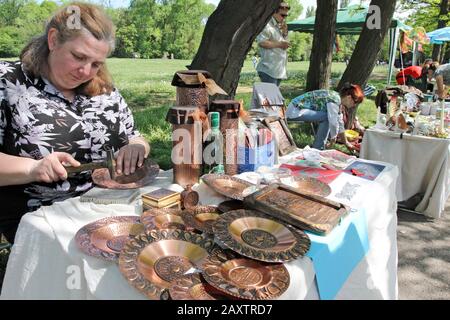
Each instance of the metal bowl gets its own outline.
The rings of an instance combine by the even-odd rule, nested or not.
[[[182,212],[181,216],[184,222],[189,226],[195,229],[209,234],[213,234],[213,230],[212,225],[217,220],[221,213],[216,206],[197,206],[187,209]]]
[[[228,250],[221,252],[217,251],[206,259],[202,266],[202,275],[208,283],[227,294],[243,299],[260,300],[273,299],[280,296],[288,289],[290,282],[290,278],[288,270],[281,264],[270,264],[249,259],[238,255]]]
[[[294,185],[291,186],[302,192],[319,196],[326,197],[331,194],[331,187],[327,184],[315,178],[301,175],[294,177]]]
[[[137,169],[134,173],[127,176],[123,175],[116,177],[116,179],[111,179],[109,172],[107,168],[98,169],[93,171],[92,175],[92,179],[95,185],[105,188],[112,189],[133,189],[140,188],[151,183],[158,176],[159,172],[159,165],[155,162],[149,158],[144,161],[144,165],[140,168]]]
[[[190,269],[199,267],[214,247],[214,239],[205,235],[201,235],[190,232],[175,229],[173,230],[151,230],[141,234],[127,242],[119,257],[119,269],[129,283],[149,298],[152,299],[165,299],[174,280],[183,275]]]
[[[139,217],[133,216],[120,216],[116,217],[110,217],[102,219],[86,225],[79,230],[78,231],[75,236],[75,240],[79,248],[86,254],[109,261],[117,261],[119,257],[119,253],[123,248],[126,242],[134,235],[143,230],[143,226],[139,224]]]
[[[272,262],[285,262],[294,260],[303,255],[309,250],[310,244],[310,239],[303,231],[283,224],[266,215],[256,211],[240,209],[240,210],[230,211],[221,215],[218,220],[214,223],[213,228],[214,233],[220,243],[244,256],[261,261]]]
[[[236,298],[227,294],[222,291],[217,289],[211,285],[203,278],[201,274],[197,273],[192,273],[180,277],[175,280],[173,284],[169,290],[170,296],[173,300],[236,300]]]
[[[146,230],[160,229],[177,229],[189,231],[193,231],[194,228],[186,224],[181,215],[182,211],[181,209],[165,208],[154,208],[144,211],[141,217],[141,221],[144,225]]]
[[[244,180],[234,177],[226,175],[216,174],[207,174],[202,177],[202,179],[205,183],[215,191],[229,198],[240,200],[242,201],[245,196],[245,190],[250,187],[254,186],[254,185]]]

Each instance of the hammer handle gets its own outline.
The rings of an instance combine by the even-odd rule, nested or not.
[[[108,167],[107,163],[102,161],[103,162],[95,162],[83,164],[77,167],[71,167],[73,166],[66,167],[66,170],[68,174],[79,173],[79,172],[93,170],[103,168],[108,168]]]

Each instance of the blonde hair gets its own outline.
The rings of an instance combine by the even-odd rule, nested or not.
[[[83,34],[88,34],[94,36],[97,40],[109,42],[109,53],[113,52],[115,45],[115,33],[114,26],[111,20],[101,8],[95,5],[79,2],[75,2],[67,5],[56,12],[46,25],[45,33],[32,39],[24,48],[19,56],[25,71],[34,77],[44,76],[48,78],[49,71],[48,60],[49,53],[48,40],[48,32],[54,27],[57,31],[57,40],[59,44],[63,44],[68,41],[72,40]],[[89,96],[94,96],[106,93],[110,93],[113,89],[112,79],[105,64],[103,64],[94,78],[75,89],[76,92]]]

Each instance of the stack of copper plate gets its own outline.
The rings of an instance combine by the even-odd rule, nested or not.
[[[221,212],[219,210],[216,206],[196,206],[191,208],[187,209],[182,212],[181,216],[184,222],[189,226],[195,229],[209,234],[213,234],[213,229],[212,224],[218,219]]]
[[[168,208],[154,208],[144,211],[141,217],[141,221],[145,227],[146,230],[151,230],[158,229],[156,230],[167,229],[177,229],[189,231],[193,231],[195,227],[192,227],[186,224],[182,217],[182,210],[178,209]]]

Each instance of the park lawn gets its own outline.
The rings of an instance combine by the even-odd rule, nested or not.
[[[186,66],[190,64],[190,60],[134,59],[124,59],[110,58],[107,63],[115,83],[134,113],[136,124],[141,133],[148,139],[152,146],[151,157],[157,161],[162,169],[169,169],[171,165],[170,157],[171,153],[171,127],[165,120],[167,110],[175,103],[176,89],[170,85],[174,73],[179,70],[185,70]],[[289,62],[288,67],[288,79],[282,82],[281,91],[288,105],[291,99],[304,92],[308,62]],[[259,79],[251,61],[246,61],[242,70],[239,85],[235,99],[243,99],[245,108],[249,106],[252,92],[252,84],[259,81]],[[376,120],[376,111],[373,95],[364,101],[359,107],[358,116],[362,124],[367,127],[373,125]],[[292,125],[291,129],[295,140],[300,148],[312,143],[311,128],[307,125]],[[375,68],[369,83],[374,85],[379,89],[385,86],[387,75],[387,66],[380,66]],[[347,66],[343,63],[333,63],[332,72],[332,79],[339,79]]]

